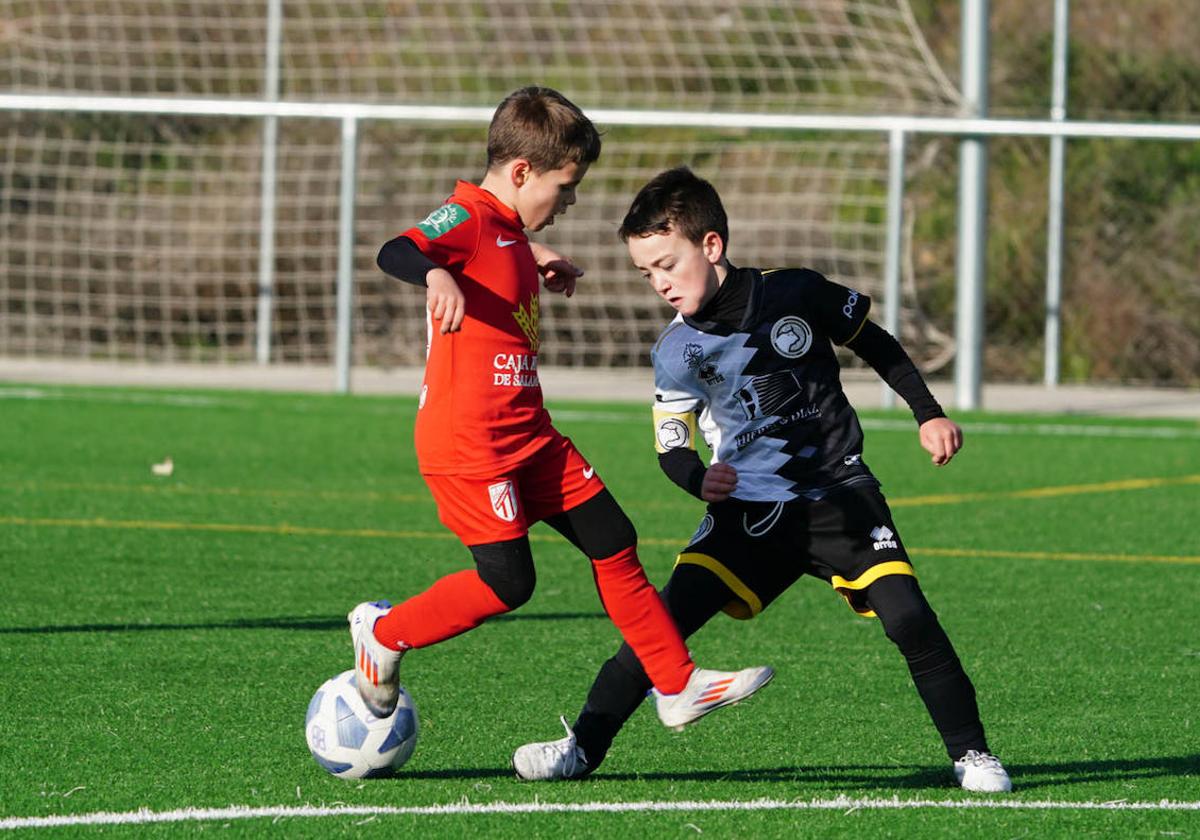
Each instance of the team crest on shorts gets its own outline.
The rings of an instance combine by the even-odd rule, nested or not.
[[[706,513],[695,532],[689,541],[688,546],[696,544],[712,532],[714,525],[714,518],[710,513]]]
[[[811,327],[801,318],[788,315],[775,322],[771,330],[770,337],[771,343],[775,351],[786,358],[793,359],[803,356],[811,347],[813,336]]]
[[[515,520],[518,510],[518,505],[514,487],[511,479],[488,486],[492,509],[497,517],[506,522],[511,522]]]

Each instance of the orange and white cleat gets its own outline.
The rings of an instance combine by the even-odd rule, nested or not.
[[[682,730],[686,725],[694,722],[715,709],[735,704],[749,697],[769,682],[775,676],[772,668],[763,666],[732,672],[726,672],[696,668],[692,673],[685,688],[677,694],[665,695],[654,689],[658,716],[664,725],[676,731]]]
[[[367,708],[376,716],[382,718],[389,716],[395,709],[398,702],[399,692],[398,666],[404,651],[390,649],[377,640],[373,631],[375,622],[390,611],[392,605],[385,601],[360,603],[347,616],[353,643],[355,657],[356,687]]]

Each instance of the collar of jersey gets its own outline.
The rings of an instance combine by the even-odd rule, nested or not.
[[[711,320],[698,320],[688,316],[682,316],[685,323],[689,326],[702,332],[724,336],[730,335],[738,331],[744,331],[752,324],[762,296],[762,275],[760,269],[750,268],[738,268],[731,266],[731,273],[735,272],[743,276],[748,275],[749,283],[749,298],[740,324],[736,327],[730,324]]]
[[[515,209],[509,207],[493,194],[479,186],[465,180],[457,180],[453,197],[485,204],[504,220],[523,233],[524,228],[518,213]]]

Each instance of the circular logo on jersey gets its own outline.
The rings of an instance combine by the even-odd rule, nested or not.
[[[666,450],[690,446],[690,431],[688,425],[682,420],[675,418],[666,418],[659,423],[656,432],[657,439],[661,447]]]
[[[777,321],[772,327],[770,335],[772,345],[776,352],[787,358],[798,358],[806,353],[811,346],[813,337],[812,330],[804,320],[795,316],[787,316]]]
[[[714,517],[710,514],[706,514],[700,523],[697,529],[689,541],[688,545],[689,547],[699,542],[712,532],[714,525]]]

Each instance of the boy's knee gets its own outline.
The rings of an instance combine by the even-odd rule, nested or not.
[[[475,546],[470,549],[474,558],[480,578],[510,610],[518,608],[531,598],[536,584],[536,574],[527,538],[520,538],[512,541]]]
[[[924,647],[926,642],[935,635],[938,624],[936,616],[926,604],[910,604],[890,614],[884,622],[885,634],[904,652]]]
[[[633,523],[606,489],[568,514],[584,552],[592,559],[607,558],[635,545],[637,541],[637,535]]]
[[[892,576],[883,578],[870,586],[867,591],[868,601],[881,621],[886,635],[904,652],[922,649],[943,636],[937,617],[920,590],[915,579],[908,576]]]

